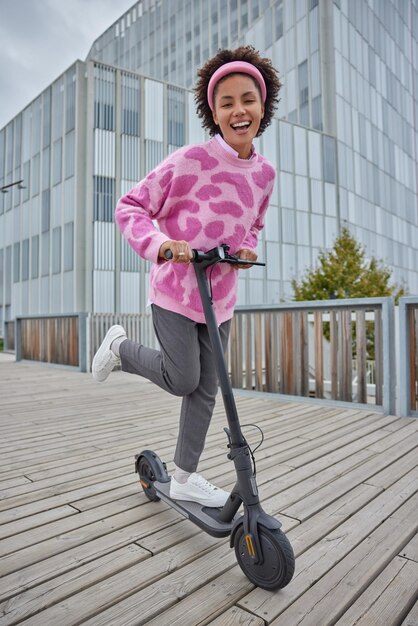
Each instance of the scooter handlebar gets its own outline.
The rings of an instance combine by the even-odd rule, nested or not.
[[[228,252],[229,246],[225,245],[216,247],[206,252],[195,249],[192,250],[193,258],[192,263],[200,263],[204,261],[223,262],[239,265],[252,265],[265,266],[265,263],[241,259],[235,255],[230,255]],[[173,258],[173,252],[168,248],[164,253],[165,259],[170,260]]]

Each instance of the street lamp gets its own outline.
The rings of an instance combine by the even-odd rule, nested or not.
[[[1,187],[0,190],[3,193],[8,193],[9,189],[12,187],[17,185],[19,189],[23,189],[27,188],[22,184],[24,182],[23,179],[22,180],[16,181],[8,184]]]

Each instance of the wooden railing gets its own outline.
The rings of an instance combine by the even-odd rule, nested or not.
[[[399,304],[400,349],[400,378],[399,383],[400,405],[400,415],[413,415],[418,417],[418,296],[401,298]]]
[[[79,367],[81,371],[86,371],[85,347],[86,339],[86,322],[87,314],[82,313],[71,315],[55,315],[16,317],[16,361],[23,359]]]
[[[394,304],[391,298],[348,300],[338,300],[290,303],[273,306],[237,307],[233,322],[228,353],[229,372],[234,387],[304,397],[311,397],[340,402],[355,402],[380,408],[385,413],[396,414],[396,392],[399,399],[399,415],[418,415],[418,297],[400,298],[399,315],[399,346],[395,345]],[[72,315],[53,315],[22,317],[8,323],[6,328],[15,330],[16,360],[27,359],[77,366],[82,371],[90,371],[92,358],[111,324],[119,323],[126,329],[129,337],[148,346],[157,347],[150,314],[91,314],[81,313]],[[400,361],[400,374],[397,385],[396,375],[397,353]],[[374,358],[370,360],[370,341],[374,344]]]
[[[394,330],[393,301],[389,298],[376,299],[338,300],[292,303],[273,306],[237,307],[232,325],[229,352],[229,362],[233,387],[305,397],[312,397],[380,406],[385,413],[393,413],[395,409],[395,395]],[[367,363],[371,345],[374,345],[374,385],[368,384],[367,375]],[[353,377],[353,358],[357,366]]]

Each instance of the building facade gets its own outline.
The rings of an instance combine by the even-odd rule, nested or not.
[[[113,213],[117,198],[131,188],[168,153],[185,144],[205,140],[194,110],[192,87],[197,67],[219,48],[248,43],[270,56],[281,74],[284,85],[277,118],[257,142],[257,148],[277,166],[277,180],[260,243],[259,256],[267,261],[267,267],[241,273],[239,303],[273,303],[291,297],[290,280],[315,262],[320,249],[329,246],[345,224],[370,253],[384,260],[393,270],[394,281],[403,282],[411,293],[418,293],[417,121],[418,107],[418,16],[416,0],[171,0],[143,0],[136,3],[94,43],[85,62],[78,61],[0,131],[0,187],[8,192],[0,194],[0,320],[10,320],[19,315],[82,311],[139,312],[146,307],[149,266],[135,255],[114,227]]]

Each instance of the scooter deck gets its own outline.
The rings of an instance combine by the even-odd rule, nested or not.
[[[155,481],[153,484],[158,496],[164,501],[186,518],[192,521],[210,535],[216,537],[225,537],[230,535],[235,522],[241,516],[238,512],[230,522],[224,522],[219,519],[219,514],[221,509],[212,507],[207,507],[197,503],[189,501],[172,500],[169,495],[170,486],[170,482],[163,482]]]

